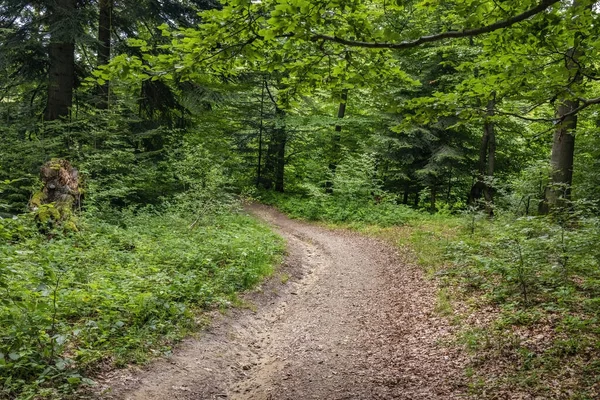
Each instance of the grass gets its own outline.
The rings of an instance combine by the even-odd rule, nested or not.
[[[153,357],[170,352],[172,344],[205,323],[201,310],[208,308],[227,308],[236,302],[236,294],[251,287],[273,272],[274,265],[281,259],[284,248],[282,240],[266,227],[249,216],[228,212],[211,217],[191,230],[189,218],[171,215],[143,213],[136,215],[123,215],[117,225],[93,219],[83,220],[81,232],[49,238],[39,233],[29,221],[2,221],[4,237],[0,244],[0,327],[0,398],[14,399],[39,398],[60,398],[81,384],[91,384],[89,377],[99,368],[144,362]]]
[[[438,291],[436,302],[435,311],[439,314],[446,317],[453,315],[453,309],[451,295],[447,289],[442,289]]]

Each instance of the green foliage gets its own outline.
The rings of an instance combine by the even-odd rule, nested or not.
[[[463,279],[466,285],[485,291],[493,301],[500,303],[513,303],[525,306],[539,305],[547,303],[553,307],[564,303],[566,297],[570,297],[572,289],[581,290],[597,281],[598,261],[598,252],[593,238],[598,234],[598,218],[564,221],[553,217],[523,217],[515,219],[506,217],[491,224],[487,222],[478,225],[473,233],[470,224],[462,238],[451,247],[450,253],[459,267],[455,272]],[[592,292],[587,294],[596,295]]]
[[[331,180],[332,185],[328,190],[326,184],[320,186],[307,182],[300,186],[305,193],[300,196],[291,196],[266,192],[261,194],[261,200],[276,206],[293,217],[328,222],[342,223],[375,224],[386,226],[403,224],[417,213],[405,205],[398,204],[396,197],[381,190],[375,172],[375,161],[372,155],[366,154],[357,156],[346,156],[336,168],[335,174]]]
[[[282,251],[282,241],[266,228],[243,214],[214,214],[203,224],[190,229],[190,218],[180,216],[175,209],[166,214],[148,210],[136,214],[125,212],[120,215],[121,227],[92,218],[85,218],[83,231],[49,240],[33,232],[31,219],[18,219],[21,226],[3,227],[11,232],[9,240],[3,239],[0,245],[0,289],[2,293],[0,304],[0,324],[3,328],[0,338],[0,389],[3,396],[24,398],[44,388],[64,388],[88,382],[85,374],[98,363],[108,361],[117,365],[133,362],[143,362],[150,356],[168,352],[171,342],[180,338],[197,324],[198,312],[203,308],[230,305],[239,291],[252,287],[263,277],[270,274]]]
[[[500,313],[494,322],[478,329],[480,338],[473,338],[474,331],[466,332],[463,338],[467,346],[473,349],[480,358],[495,360],[500,353],[518,360],[499,374],[481,390],[490,390],[493,386],[502,391],[512,382],[540,394],[548,394],[548,383],[566,374],[565,364],[575,373],[576,379],[564,383],[564,390],[569,390],[578,398],[591,398],[597,394],[594,388],[597,383],[597,369],[585,361],[598,356],[598,344],[600,340],[600,326],[598,318],[600,299],[600,261],[596,238],[600,235],[600,225],[597,217],[581,214],[580,210],[590,210],[588,205],[573,204],[574,209],[546,217],[538,216],[516,218],[510,214],[498,218],[494,221],[480,221],[473,232],[470,221],[465,221],[463,230],[447,247],[446,264],[441,275],[443,280],[462,289],[462,295],[478,299],[499,309]],[[514,331],[521,329],[533,330],[535,337],[515,336]]]
[[[237,208],[236,193],[256,193],[292,216],[388,232],[395,242],[408,240],[427,270],[504,310],[495,327],[503,333],[513,327],[536,324],[553,312],[563,321],[551,328],[576,337],[561,337],[543,357],[520,345],[513,334],[499,343],[510,347],[526,371],[560,365],[560,360],[581,356],[586,345],[597,349],[598,265],[600,258],[594,244],[599,234],[598,207],[582,200],[599,197],[597,113],[590,107],[598,103],[599,13],[589,0],[556,3],[514,25],[471,38],[455,38],[397,51],[386,46],[449,31],[462,32],[498,22],[534,7],[539,1],[459,1],[233,0],[219,5],[209,0],[113,2],[111,64],[96,66],[98,2],[77,2],[74,15],[61,15],[69,24],[56,24],[51,37],[75,40],[74,105],[64,120],[43,121],[50,57],[47,24],[54,14],[51,3],[10,0],[3,5],[0,32],[0,242],[0,287],[12,291],[1,301],[0,317],[10,333],[0,337],[0,372],[6,394],[25,389],[51,392],[56,385],[83,383],[85,369],[110,356],[119,363],[142,357],[142,347],[160,351],[163,343],[186,332],[196,307],[229,302],[233,292],[249,286],[265,273],[271,256],[280,251],[276,239],[232,211]],[[537,215],[553,173],[548,158],[558,109],[566,99],[578,103],[573,190],[574,203],[546,218]],[[67,216],[54,205],[41,205],[38,176],[40,166],[54,157],[66,158],[81,171],[84,197],[81,210]],[[495,128],[495,171],[484,174],[479,153],[484,126]],[[485,182],[493,195],[494,223],[476,202],[466,205],[475,182]],[[500,335],[476,331],[464,340],[469,347],[482,340],[489,349]],[[110,84],[109,109],[98,110],[98,85]],[[451,314],[451,289],[439,295],[438,312]],[[283,175],[279,188],[293,195],[274,194],[269,191]],[[262,249],[264,257],[253,253],[252,235]],[[334,117],[346,98],[344,119]],[[418,214],[409,205],[438,214]],[[37,207],[36,216],[28,214],[28,203]],[[517,382],[530,385],[533,373]],[[485,106],[494,97],[493,111]]]
[[[397,203],[392,200],[384,200],[377,202],[370,200],[348,200],[342,203],[334,196],[326,195],[314,198],[282,195],[269,194],[261,196],[261,200],[269,204],[273,204],[292,217],[327,222],[353,224],[357,225],[374,224],[384,226],[401,225],[409,221],[415,215],[415,211],[408,207]]]

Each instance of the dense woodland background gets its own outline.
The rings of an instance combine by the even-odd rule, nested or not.
[[[100,368],[147,360],[149,356],[168,352],[171,344],[196,326],[201,308],[235,304],[235,292],[252,286],[269,273],[284,251],[280,238],[240,211],[240,199],[256,199],[276,205],[293,216],[362,228],[376,225],[389,236],[391,227],[410,226],[409,240],[428,272],[445,287],[440,296],[442,314],[453,301],[496,309],[496,317],[485,329],[466,326],[457,344],[480,356],[468,373],[476,399],[516,386],[548,398],[596,398],[600,393],[600,246],[599,196],[600,192],[600,18],[598,4],[590,0],[461,0],[451,1],[279,0],[214,2],[207,0],[60,0],[38,1],[1,0],[0,17],[0,291],[0,398],[60,398],[89,383]],[[40,180],[40,167],[58,170],[63,159],[77,169],[79,189],[68,207],[49,200]],[[503,370],[491,379],[477,368],[504,359]]]

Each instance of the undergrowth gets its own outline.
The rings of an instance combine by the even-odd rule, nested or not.
[[[409,207],[397,204],[393,199],[381,199],[376,202],[371,199],[353,198],[348,198],[344,196],[327,195],[319,196],[296,196],[270,192],[265,192],[260,194],[260,200],[267,204],[274,205],[291,217],[324,222],[351,224],[355,226],[374,224],[381,226],[401,225],[417,217],[418,213]]]
[[[474,379],[482,379],[486,376],[494,376],[483,389],[474,384],[473,391],[476,396],[489,391],[506,392],[515,387],[529,394],[551,398],[590,399],[600,397],[600,320],[600,250],[597,245],[597,239],[600,235],[600,226],[597,219],[590,216],[583,218],[571,212],[566,220],[564,215],[525,217],[502,215],[491,221],[482,221],[474,229],[468,222],[446,249],[445,257],[437,261],[445,263],[444,276],[445,283],[459,288],[461,297],[475,299],[481,307],[493,307],[496,313],[490,323],[479,326],[470,326],[471,320],[465,321],[462,343],[468,343],[474,357],[474,363],[480,366],[479,373],[475,373]],[[478,340],[468,339],[475,333]]]
[[[123,212],[113,215],[113,223],[87,216],[82,217],[83,230],[66,235],[41,235],[27,215],[14,219],[0,219],[0,398],[11,399],[42,398],[61,398],[79,385],[93,383],[88,377],[100,368],[143,362],[153,356],[168,353],[173,342],[183,337],[203,321],[201,310],[210,307],[226,307],[236,301],[236,293],[253,286],[269,273],[283,252],[283,242],[266,227],[246,215],[229,212],[213,213],[191,225],[190,218],[179,214],[145,211],[136,213]]]

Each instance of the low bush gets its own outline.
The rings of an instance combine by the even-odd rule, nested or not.
[[[276,206],[282,211],[294,218],[336,223],[359,224],[373,224],[383,226],[401,225],[417,217],[418,212],[405,205],[399,204],[392,200],[382,200],[378,202],[372,199],[368,200],[358,199],[348,199],[333,195],[325,195],[317,197],[302,197],[291,195],[269,193],[261,195],[261,201]]]

